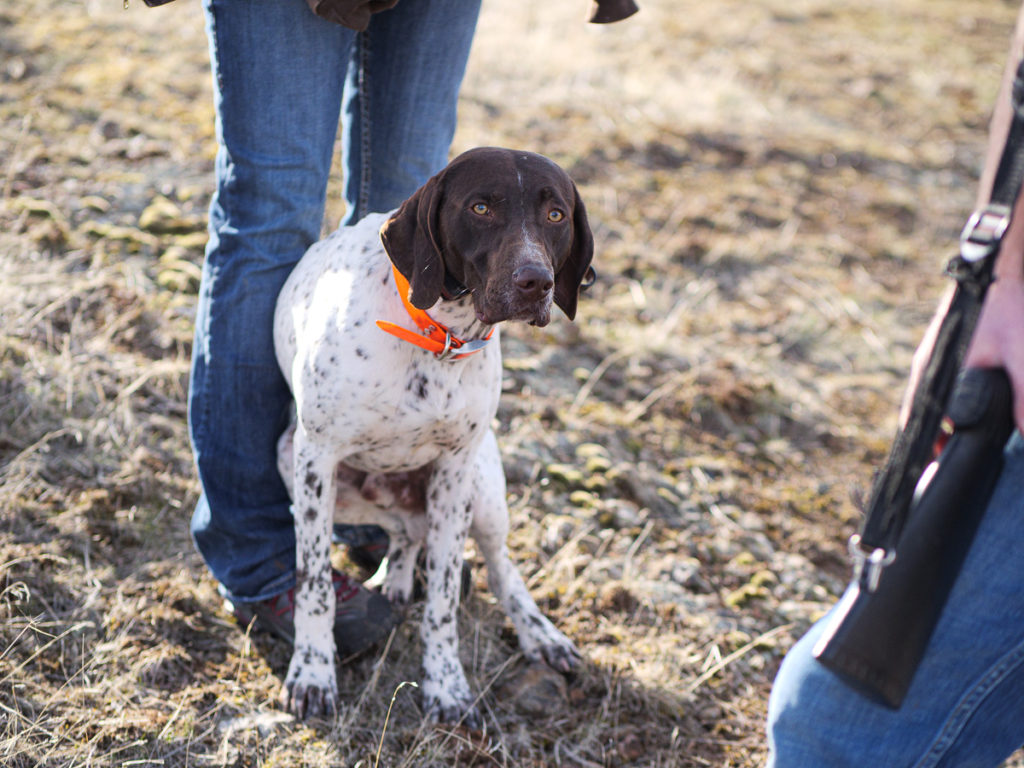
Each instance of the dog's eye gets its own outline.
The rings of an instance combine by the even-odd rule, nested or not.
[[[476,203],[471,206],[471,209],[475,214],[483,216],[490,213],[490,209],[488,205],[484,203]]]
[[[565,219],[565,214],[561,210],[557,209],[552,209],[548,214],[548,221],[556,223],[560,222]]]

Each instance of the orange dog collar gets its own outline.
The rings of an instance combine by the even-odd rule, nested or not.
[[[452,335],[450,330],[430,317],[427,312],[412,305],[408,298],[410,287],[407,278],[392,264],[397,290],[405,308],[412,320],[420,330],[419,334],[396,324],[382,320],[376,320],[377,326],[388,333],[431,352],[440,360],[456,360],[464,358],[483,349],[493,334],[493,327],[483,339],[464,341]]]

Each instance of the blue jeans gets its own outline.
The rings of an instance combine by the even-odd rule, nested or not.
[[[190,434],[203,492],[191,521],[195,545],[228,596],[244,601],[264,600],[293,586],[295,565],[293,524],[287,495],[276,467],[276,440],[287,424],[290,394],[276,362],[272,339],[272,320],[276,298],[292,267],[320,234],[334,142],[341,119],[347,225],[369,212],[390,211],[446,163],[454,131],[458,97],[481,0],[405,0],[391,10],[374,15],[366,33],[357,33],[314,16],[305,0],[204,0],[213,71],[217,127],[216,189],[210,207],[209,239],[199,294],[189,398]]]
[[[1016,433],[1007,446],[1005,468],[949,601],[900,711],[873,704],[843,685],[811,656],[826,619],[818,622],[788,653],[775,680],[768,709],[769,768],[834,768],[873,766],[889,768],[977,768],[997,766],[1024,742],[1024,514],[1024,440]]]

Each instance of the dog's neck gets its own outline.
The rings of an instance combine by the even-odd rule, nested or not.
[[[477,318],[471,294],[467,293],[457,298],[451,299],[441,299],[430,308],[427,312],[430,317],[448,329],[454,337],[467,341],[482,339],[488,336],[494,326],[482,322]]]
[[[440,299],[428,310],[419,309],[411,303],[409,282],[396,266],[392,265],[394,283],[405,310],[419,330],[419,333],[410,330],[407,326],[379,318],[376,323],[381,329],[408,342],[432,352],[440,359],[458,360],[474,354],[484,348],[492,335],[493,327],[478,320],[470,295],[454,300],[447,301]]]

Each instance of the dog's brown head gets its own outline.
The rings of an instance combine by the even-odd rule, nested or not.
[[[590,270],[594,242],[583,203],[573,182],[559,166],[539,154],[496,148],[476,148],[457,157],[408,199],[382,229],[382,241],[390,259],[411,284],[411,303],[426,310],[446,294],[446,284],[462,285],[470,292],[477,318],[488,325],[514,318],[540,326],[548,324],[552,300],[572,320],[575,315],[580,286]]]

